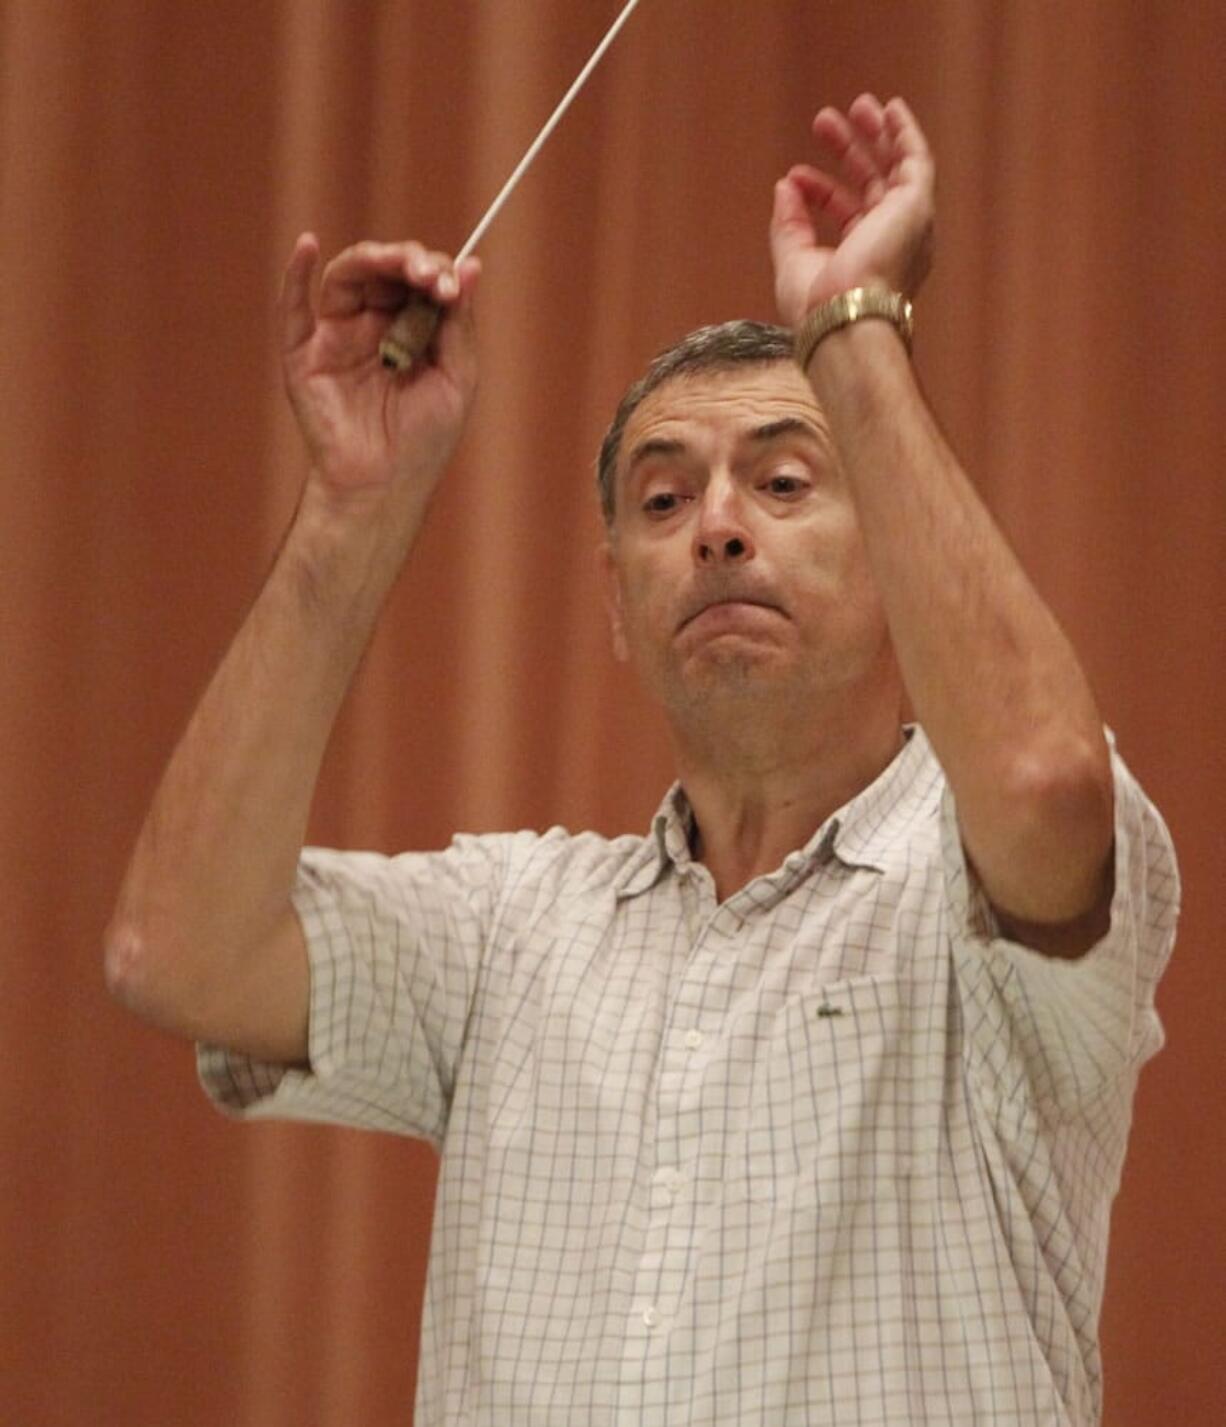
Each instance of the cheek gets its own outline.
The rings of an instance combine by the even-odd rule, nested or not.
[[[790,541],[782,550],[775,547],[790,575],[817,589],[831,593],[858,588],[871,579],[865,547],[854,515],[840,503],[833,503],[811,524],[801,540]]]
[[[806,570],[797,572],[813,603],[823,609],[825,617],[820,623],[829,631],[832,624],[846,628],[849,634],[855,630],[884,625],[884,613],[857,523],[849,516],[832,522],[822,531],[811,549]]]
[[[643,561],[634,561],[623,566],[618,576],[620,629],[624,641],[633,649],[650,640],[667,618],[668,597],[666,585],[659,572]]]
[[[625,599],[623,605],[623,630],[624,638],[631,651],[651,647],[659,643],[668,622],[657,594],[640,591]]]
[[[840,505],[837,518],[831,521],[828,536],[832,558],[831,563],[843,583],[858,587],[871,583],[871,573],[866,549],[854,511],[849,504],[845,506]]]

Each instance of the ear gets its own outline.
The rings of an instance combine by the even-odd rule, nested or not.
[[[605,604],[610,622],[613,651],[616,659],[623,663],[629,661],[629,650],[625,634],[621,585],[616,561],[611,541],[605,540],[597,549],[597,559],[603,579]]]

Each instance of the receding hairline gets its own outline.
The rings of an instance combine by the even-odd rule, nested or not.
[[[615,515],[616,473],[626,426],[638,407],[658,390],[682,381],[696,381],[746,368],[765,368],[793,360],[793,335],[788,329],[746,319],[741,319],[697,329],[655,356],[643,374],[625,391],[603,440],[597,463],[597,478],[603,516],[607,525],[612,525]]]

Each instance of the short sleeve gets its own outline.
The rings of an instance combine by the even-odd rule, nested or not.
[[[287,1118],[390,1131],[441,1143],[483,955],[489,940],[514,836],[458,837],[446,851],[385,857],[376,854],[305,849],[300,861],[292,900],[306,938],[310,978],[308,1068],[268,1064],[213,1046],[198,1047],[198,1069],[205,1091],[224,1112],[249,1118]]]
[[[1173,845],[1165,823],[1127,768],[1109,733],[1115,789],[1114,887],[1108,932],[1087,953],[1073,960],[1047,956],[1003,937],[984,893],[965,858],[952,793],[946,786],[941,807],[942,855],[955,970],[966,1021],[968,1048],[973,1064],[1006,1092],[1022,1068],[1036,1100],[1058,1114],[1074,1114],[1114,1079],[1135,1071],[1162,1047],[1164,1035],[1154,1003],[1155,990],[1172,950],[1181,891]]]

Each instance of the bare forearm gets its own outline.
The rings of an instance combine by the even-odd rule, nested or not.
[[[294,1060],[306,1055],[309,984],[305,942],[289,899],[320,762],[345,691],[460,434],[475,391],[477,371],[473,299],[481,268],[474,258],[454,269],[450,259],[414,243],[356,243],[327,264],[316,300],[311,285],[320,250],[313,234],[299,236],[284,273],[280,304],[283,376],[312,467],[298,512],[269,580],[214,678],[167,769],[136,846],[106,940],[107,975],[116,994],[140,1014],[178,1032],[271,1058]],[[423,293],[443,312],[430,349],[411,371],[388,373],[378,347],[396,312],[414,292]]]
[[[120,997],[150,1019],[185,1034],[252,1042],[244,1020],[249,1013],[266,1053],[302,1046],[306,1013],[304,968],[278,964],[294,954],[289,897],[320,763],[341,702],[399,564],[398,551],[372,520],[365,530],[333,526],[309,500],[302,506],[265,586],[214,677],[168,766],[135,847],[108,938],[108,974]]]
[[[1073,650],[984,510],[924,404],[897,334],[882,320],[864,320],[824,336],[808,361],[808,373],[828,417],[849,480],[906,688],[953,786],[964,844],[997,911],[1015,934],[1028,923],[1029,944],[1052,954],[1075,955],[1092,943],[1108,904],[1113,801],[1110,761],[1094,701]],[[777,302],[784,321],[799,332],[837,296],[868,286],[913,298],[932,261],[935,208],[935,166],[925,135],[904,100],[865,93],[843,112],[827,105],[814,118],[813,133],[823,166],[796,165],[776,184],[771,236]]]
[[[854,495],[870,559],[908,693],[952,784],[968,848],[983,861],[1000,903],[1020,915],[1056,919],[1085,910],[1110,838],[1109,765],[1098,710],[1074,651],[983,506],[919,393],[907,356],[895,333],[883,322],[864,322],[832,335],[819,345],[808,371],[828,415]],[[1097,849],[1080,865],[1064,856],[1064,839],[1048,837],[1053,816],[1091,830],[1077,845]],[[1050,876],[1035,877],[1036,861],[1051,857]],[[1030,893],[1037,880],[1045,887],[1041,906]]]

